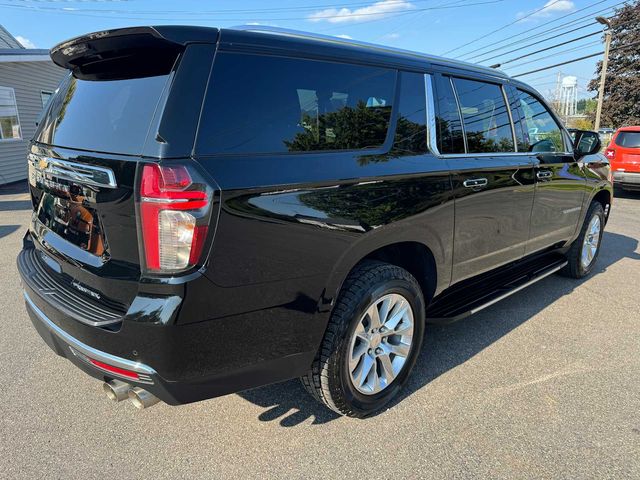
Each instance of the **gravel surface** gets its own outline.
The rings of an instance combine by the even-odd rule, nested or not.
[[[49,350],[33,329],[25,311],[15,261],[30,214],[30,203],[25,193],[5,188],[0,191],[0,478],[118,478],[432,478],[640,478],[640,246],[640,194],[620,194],[615,202],[595,274],[581,282],[554,275],[466,320],[444,327],[428,326],[423,352],[401,401],[372,419],[360,420],[337,417],[309,398],[297,380],[177,408],[161,404],[141,412],[128,403],[113,404],[103,396],[100,384]]]

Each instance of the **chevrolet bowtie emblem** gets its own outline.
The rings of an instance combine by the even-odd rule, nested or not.
[[[48,166],[49,163],[47,159],[43,158],[40,158],[38,162],[38,168],[41,170],[45,170]]]

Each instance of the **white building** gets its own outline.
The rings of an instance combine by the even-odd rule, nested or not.
[[[50,96],[66,74],[65,70],[52,63],[47,49],[26,49],[5,29],[0,24],[0,185],[27,179],[27,169],[26,156],[28,143],[34,134],[39,117]]]

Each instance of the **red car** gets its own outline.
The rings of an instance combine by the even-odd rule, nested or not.
[[[610,162],[615,185],[619,186],[624,189],[633,189],[640,190],[640,126],[631,126],[618,129],[612,138],[610,143],[605,152],[606,156]]]

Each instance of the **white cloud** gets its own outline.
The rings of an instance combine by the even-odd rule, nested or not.
[[[27,38],[18,35],[18,36],[15,37],[18,42],[24,47],[27,48],[36,48],[36,46],[32,41]]]
[[[345,34],[340,34],[335,36],[341,38],[346,39],[352,39],[354,38],[350,36]]]
[[[561,12],[569,12],[575,10],[575,5],[574,1],[570,0],[548,0],[542,8],[536,10],[540,10],[527,17],[527,19],[531,19],[549,17],[556,13]],[[517,15],[518,18],[522,18],[526,15],[532,12],[519,12]]]
[[[337,23],[358,22],[381,19],[390,14],[415,8],[408,0],[382,0],[367,6],[351,10],[345,7],[339,9],[335,8],[326,9],[317,11],[308,16],[308,20],[314,22],[320,22],[325,21],[331,23]]]
[[[400,38],[401,35],[398,33],[391,33],[384,35],[383,39],[384,38],[390,40],[394,40]]]

